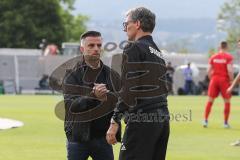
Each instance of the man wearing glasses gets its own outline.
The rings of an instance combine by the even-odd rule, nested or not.
[[[127,115],[127,123],[120,151],[119,160],[164,160],[166,155],[167,146],[169,134],[169,114],[167,104],[167,91],[165,74],[166,72],[166,66],[161,53],[156,44],[155,44],[151,35],[155,26],[155,14],[143,7],[140,7],[129,10],[126,15],[126,20],[123,24],[124,30],[127,34],[128,40],[131,42],[124,48],[122,67],[122,87],[117,107],[114,111],[114,114],[111,120],[111,124],[106,136],[106,138],[109,144],[116,144],[116,134],[123,114],[127,111],[128,115],[124,114],[126,120]]]

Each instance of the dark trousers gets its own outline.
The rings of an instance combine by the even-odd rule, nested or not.
[[[157,122],[156,121],[152,122],[128,122],[125,131],[123,138],[122,145],[120,149],[120,151],[119,160],[165,160],[166,154],[169,135],[170,131],[169,126],[169,119],[165,119],[167,120],[161,120]],[[155,110],[154,112],[150,112],[152,113],[156,113]]]
[[[192,80],[185,80],[185,93],[188,94],[193,94],[193,85],[194,85]]]
[[[89,156],[92,157],[93,160],[114,160],[113,151],[112,146],[108,144],[104,136],[103,138],[95,139],[85,142],[80,143],[76,142],[67,142],[67,159],[70,160],[87,160]]]
[[[167,85],[168,93],[173,95],[173,83],[171,81],[167,81]]]

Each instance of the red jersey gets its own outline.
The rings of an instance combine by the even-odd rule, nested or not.
[[[222,77],[229,78],[228,73],[227,66],[228,64],[232,64],[233,58],[233,56],[231,54],[227,53],[218,53],[212,56],[211,57],[209,61],[209,65],[210,63],[212,67],[212,77],[216,76],[218,77]]]

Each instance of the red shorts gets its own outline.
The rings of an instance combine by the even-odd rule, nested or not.
[[[222,97],[226,99],[227,99],[231,98],[231,94],[229,94],[226,92],[228,88],[230,85],[229,79],[220,77],[213,77],[210,82],[209,84],[208,91],[208,96],[214,98],[216,98],[220,92],[222,96]]]

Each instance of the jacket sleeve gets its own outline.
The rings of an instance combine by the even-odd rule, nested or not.
[[[76,77],[77,77],[76,72],[75,73],[71,73],[66,76],[63,83],[65,90],[64,88],[63,94],[64,92],[64,97],[65,109],[68,113],[68,111],[75,113],[85,111],[89,109],[93,103],[98,103],[100,102],[96,99],[94,99],[92,92],[89,92],[84,95],[79,94],[73,93],[75,94],[71,94],[71,88],[69,92],[68,86],[69,88],[69,86],[81,89],[82,86],[81,85],[78,81]],[[91,90],[90,87],[89,90]]]
[[[131,44],[125,48],[123,54],[122,66],[121,83],[121,88],[119,92],[120,94],[118,96],[118,102],[115,109],[113,114],[112,119],[119,124],[120,124],[122,117],[123,119],[124,114],[129,108],[129,107],[120,96],[122,91],[123,91],[124,83],[122,83],[124,77],[123,76],[127,75],[128,71],[129,70],[123,69],[125,65],[127,65],[128,62],[141,62],[142,57],[141,52],[138,46],[135,45],[137,44]],[[137,75],[133,73],[132,76],[136,76]],[[132,75],[130,74],[129,74],[130,76]]]

